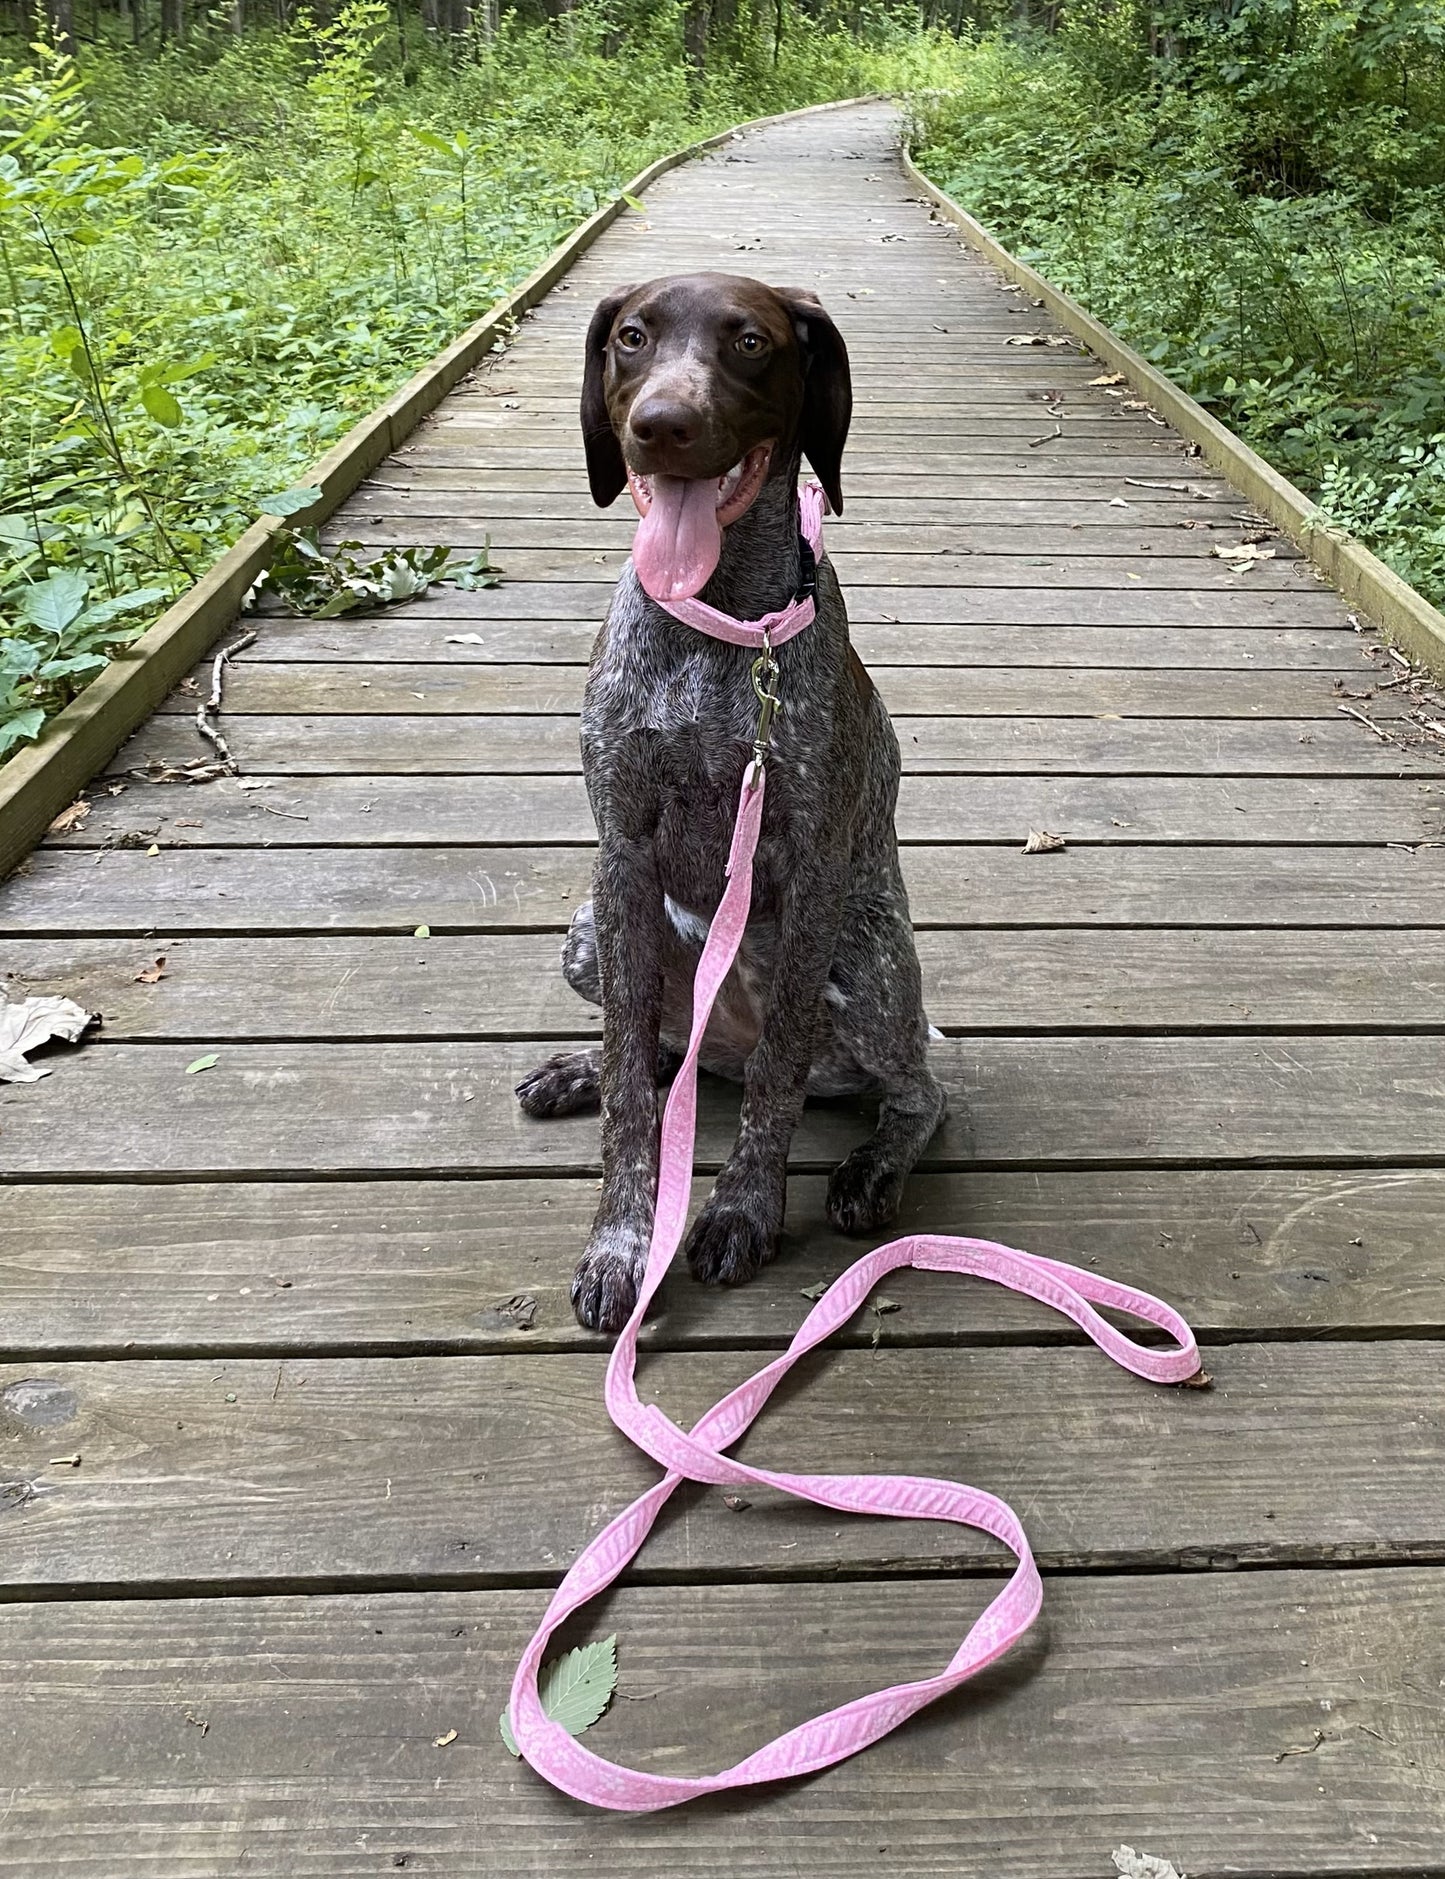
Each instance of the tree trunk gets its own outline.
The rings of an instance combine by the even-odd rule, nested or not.
[[[439,0],[421,0],[421,10],[424,29],[434,34],[440,30],[440,21]]]
[[[230,0],[229,15],[231,32],[238,36],[244,33],[246,23],[245,8],[245,0]]]
[[[691,84],[696,87],[706,73],[710,0],[686,0],[683,23],[683,37],[684,55]]]
[[[48,0],[47,14],[51,38],[57,50],[71,56],[75,50],[73,27],[72,0]]]
[[[184,0],[161,0],[160,17],[160,35],[163,43],[183,42],[185,34]]]

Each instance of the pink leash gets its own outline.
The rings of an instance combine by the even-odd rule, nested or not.
[[[753,674],[764,707],[753,761],[744,777],[724,889],[696,971],[691,1038],[664,1111],[655,1226],[636,1306],[610,1357],[605,1402],[614,1424],[666,1471],[663,1478],[599,1532],[567,1572],[519,1663],[510,1697],[510,1726],[523,1756],[547,1781],[581,1801],[620,1811],[657,1810],[715,1792],[816,1771],[855,1754],[1004,1655],[1030,1626],[1042,1605],[1042,1583],[1021,1523],[1005,1502],[981,1490],[926,1476],[795,1474],[751,1467],[725,1454],[752,1424],[789,1368],[852,1317],[884,1275],[904,1266],[977,1275],[1049,1305],[1073,1321],[1120,1366],[1155,1383],[1183,1384],[1200,1369],[1195,1339],[1182,1316],[1152,1295],[1069,1265],[983,1240],[918,1234],[883,1245],[853,1263],[811,1310],[785,1352],[723,1398],[688,1432],[636,1395],[637,1335],[686,1227],[694,1160],[698,1056],[713,1004],[741,945],[751,901],[753,860],[761,826],[769,729],[777,699]],[[990,1533],[1017,1556],[1014,1571],[939,1675],[875,1692],[811,1719],[716,1775],[688,1778],[631,1770],[599,1757],[542,1712],[537,1683],[547,1643],[565,1619],[608,1587],[639,1552],[664,1505],[683,1480],[719,1485],[768,1487],[840,1512],[955,1522]],[[814,604],[807,598],[760,622],[737,622],[694,600],[669,606],[680,620],[736,644],[758,647],[774,678],[771,648],[811,622]],[[1175,1349],[1143,1347],[1100,1316],[1098,1305],[1132,1314],[1175,1338]],[[803,528],[821,560],[822,492],[811,486],[803,491]]]

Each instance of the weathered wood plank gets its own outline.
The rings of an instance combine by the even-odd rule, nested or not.
[[[1188,670],[1116,671],[1105,668],[1051,669],[1044,678],[1029,670],[940,666],[873,667],[872,676],[892,714],[935,718],[988,716],[1255,719],[1320,718],[1340,724],[1342,701],[1387,719],[1411,707],[1412,701],[1395,691],[1369,696],[1369,675],[1344,663],[1324,670],[1203,672]],[[227,714],[321,713],[408,715],[578,712],[586,671],[550,663],[486,664],[449,657],[465,649],[443,645],[441,662],[238,662],[226,680]],[[162,711],[194,720],[195,694],[179,692],[168,699]],[[1353,723],[1350,732],[1362,745],[1374,741],[1366,728]],[[210,675],[197,669],[196,683]]]
[[[1339,627],[1347,618],[1337,596],[1318,585],[1290,592],[1238,584],[1230,589],[1150,589],[1131,582],[1117,589],[986,588],[853,588],[848,595],[850,621],[855,625],[971,624],[1216,626],[1251,626],[1259,628]],[[433,618],[463,621],[520,620],[602,623],[612,580],[606,576],[592,583],[506,581],[494,590],[465,591],[446,586],[433,591],[424,605]]]
[[[1124,718],[1117,722],[1049,717],[894,717],[904,773],[1400,776],[1445,774],[1445,745],[1416,735],[1413,743],[1373,736],[1358,722],[1313,717],[1256,721]],[[237,715],[228,722],[227,743],[242,771],[280,776],[315,774],[529,774],[581,772],[578,716],[377,714]],[[154,757],[174,765],[195,759],[199,744],[189,716],[157,716],[116,755],[111,772],[128,775]]]
[[[576,1326],[567,1287],[598,1202],[592,1180],[540,1178],[500,1187],[461,1180],[188,1184],[54,1184],[8,1187],[0,1213],[0,1262],[6,1301],[3,1355],[10,1362],[97,1356],[595,1350],[605,1343]],[[1445,1329],[1445,1263],[1439,1258],[1445,1170],[1249,1170],[915,1174],[894,1232],[936,1231],[994,1239],[1099,1269],[1186,1304],[1196,1334],[1209,1340],[1341,1335],[1439,1337]],[[801,1321],[804,1291],[838,1275],[860,1251],[825,1222],[822,1177],[793,1176],[783,1254],[750,1285],[723,1295],[676,1276],[641,1336],[650,1348],[782,1345]],[[1064,1320],[1002,1289],[918,1271],[888,1285],[906,1308],[880,1318],[867,1312],[835,1342],[964,1345],[1078,1341]],[[518,1294],[537,1301],[529,1332],[497,1308]]]
[[[1072,543],[1073,553],[1096,553],[1099,536],[1117,536],[1121,544],[1158,535],[1178,545],[1176,552],[1203,551],[1241,525],[1233,518],[1244,511],[1224,492],[1193,500],[1164,491],[1132,489],[1121,510],[1108,495],[961,496],[905,497],[850,495],[845,517],[827,519],[828,541],[861,543],[904,535],[942,548],[972,541],[969,531],[1001,536],[1048,527]],[[491,519],[493,545],[545,546],[570,541],[604,547],[633,539],[636,515],[619,504],[599,511],[583,487],[569,493],[532,490],[450,489],[415,480],[398,483],[379,476],[368,481],[337,513],[367,528],[373,519]]]
[[[1147,488],[1126,483],[1111,465],[1106,474],[1073,471],[1065,465],[1043,464],[991,466],[989,471],[941,472],[930,475],[872,471],[850,462],[848,473],[847,514],[884,514],[874,505],[886,501],[901,511],[937,500],[1035,500],[1108,502],[1111,497],[1176,505],[1181,517],[1206,500],[1241,502],[1237,493],[1201,463],[1149,467]],[[467,496],[546,495],[585,500],[586,476],[576,467],[539,468],[517,465],[494,467],[426,463],[394,456],[378,469],[368,485],[375,488],[460,492]],[[1161,486],[1170,483],[1188,484],[1186,489],[1174,490]]]
[[[1120,511],[1105,510],[1112,527],[1044,520],[1008,526],[931,527],[869,522],[828,523],[829,555],[850,580],[868,585],[872,560],[886,564],[877,571],[886,580],[901,559],[921,567],[924,556],[942,561],[970,559],[980,564],[967,573],[978,576],[984,562],[998,559],[1033,569],[1036,557],[1053,557],[1073,565],[1093,557],[1107,562],[1114,577],[1110,585],[1122,585],[1129,569],[1146,556],[1173,563],[1204,563],[1204,572],[1217,577],[1227,573],[1212,548],[1240,541],[1240,523],[1197,521],[1192,527],[1119,525]],[[429,532],[457,549],[490,547],[504,575],[514,567],[519,578],[539,578],[538,569],[561,564],[585,570],[586,558],[602,553],[612,569],[629,555],[637,520],[618,512],[583,520],[496,520],[479,498],[468,510],[431,518],[441,525]],[[415,506],[404,500],[384,506],[376,496],[337,512],[323,540],[357,540],[376,545],[412,544],[417,540]],[[1299,550],[1281,540],[1275,552],[1282,565],[1299,561]],[[586,578],[585,571],[566,578]]]
[[[899,792],[897,828],[903,843],[951,841],[1021,845],[1029,828],[1049,829],[1080,843],[1422,843],[1445,838],[1445,788],[1413,778],[1302,779],[977,776],[904,776]],[[296,777],[277,781],[269,792],[244,791],[234,779],[221,778],[205,786],[203,812],[192,789],[144,788],[98,799],[89,821],[50,842],[76,848],[99,848],[138,840],[193,845],[196,816],[203,815],[205,845],[504,845],[511,840],[572,844],[592,840],[593,825],[581,777],[455,776],[440,791],[427,777]]]
[[[369,1879],[398,1865],[455,1879],[577,1879],[605,1868],[619,1879],[774,1879],[783,1870],[821,1879],[869,1879],[884,1870],[919,1879],[1093,1879],[1120,1842],[1165,1855],[1199,1879],[1343,1879],[1408,1872],[1438,1879],[1445,1828],[1438,1711],[1423,1697],[1445,1677],[1445,1589],[1439,1572],[1405,1568],[1051,1580],[1036,1633],[981,1679],[837,1770],[751,1795],[745,1805],[606,1817],[567,1802],[501,1751],[495,1721],[543,1603],[537,1591],[10,1606],[0,1610],[0,1672],[10,1693],[12,1798],[0,1840],[32,1879],[115,1879],[118,1846],[146,1879],[203,1879],[244,1870],[317,1879]],[[936,1579],[925,1585],[830,1585],[823,1603],[792,1586],[638,1588],[617,1595],[568,1641],[619,1630],[620,1699],[587,1739],[605,1757],[673,1772],[726,1766],[805,1717],[880,1685],[934,1674],[983,1607],[992,1585]],[[1317,1754],[1289,1756],[1319,1729],[1326,1737]]]
[[[1054,556],[999,553],[907,553],[830,551],[829,555],[849,600],[867,591],[877,605],[877,594],[925,587],[946,594],[955,589],[1007,588],[1083,590],[1244,592],[1320,594],[1320,582],[1308,563],[1297,557],[1259,563],[1247,575],[1234,572],[1225,561],[1199,556],[1138,552],[1137,547],[1127,570],[1119,558],[1061,553]],[[605,602],[627,557],[627,549],[619,545],[606,553],[583,550],[508,549],[503,587],[487,591],[503,595],[515,587],[553,586],[579,588]],[[486,528],[455,523],[442,532],[443,544],[460,552],[483,546]],[[411,529],[392,533],[411,537]]]
[[[855,627],[851,640],[870,668],[928,666],[1138,669],[1329,672],[1353,690],[1367,688],[1384,669],[1369,659],[1368,648],[1347,626],[1306,629],[1112,627],[895,625],[877,623]],[[487,621],[460,643],[455,621],[429,619],[424,606],[364,620],[315,622],[264,616],[260,638],[235,667],[235,678],[259,663],[587,663],[598,631],[597,622]]]
[[[315,937],[302,947],[289,939],[162,939],[144,949],[130,939],[15,940],[4,948],[5,982],[10,991],[63,994],[103,1014],[109,1040],[476,1038],[584,1036],[600,1030],[600,1013],[571,990],[561,975],[556,933],[478,935]],[[965,932],[929,930],[917,936],[926,1007],[934,1025],[955,1032],[1348,1028],[1411,1030],[1445,1029],[1445,931],[1421,932],[1402,956],[1383,950],[1374,932],[1159,931],[1090,932],[1067,929],[986,939]],[[136,980],[163,949],[166,975],[156,984]]]
[[[13,1593],[65,1588],[378,1584],[465,1575],[474,1585],[556,1577],[598,1524],[656,1479],[656,1464],[615,1432],[602,1411],[603,1355],[520,1353],[497,1357],[163,1360],[0,1367],[0,1434],[10,1502],[0,1580]],[[1445,1412],[1436,1342],[1237,1344],[1210,1351],[1212,1391],[1153,1390],[1088,1348],[863,1349],[820,1355],[734,1452],[763,1465],[928,1475],[967,1481],[1022,1506],[1039,1563],[1057,1569],[1437,1559],[1445,1552]],[[746,1519],[726,1507],[721,1489],[682,1491],[628,1578],[706,1580],[747,1575],[794,1578],[839,1569],[888,1575],[1001,1563],[999,1543],[946,1523],[849,1520],[749,1487]],[[646,1369],[644,1394],[687,1427],[753,1367],[745,1352],[661,1354]]]
[[[194,831],[197,846],[146,853],[38,851],[0,890],[0,932],[29,936],[45,933],[219,933],[411,930],[417,925],[469,932],[565,928],[576,904],[590,893],[592,853],[589,847],[525,848],[310,849],[300,867],[296,852],[202,847],[205,830]],[[1326,927],[1344,929],[1437,927],[1445,897],[1445,848],[1193,848],[1141,845],[1137,848],[1079,847],[1040,860],[1004,849],[919,846],[903,850],[903,869],[916,925],[1021,931],[1034,927]],[[1387,957],[1412,942],[1394,940]]]
[[[407,1173],[576,1174],[599,1167],[596,1117],[536,1123],[518,1110],[512,1088],[550,1049],[549,1044],[443,1040],[418,1044],[227,1044],[215,1069],[187,1076],[196,1045],[93,1043],[73,1053],[42,1083],[0,1087],[6,1175],[78,1178]],[[1288,1034],[1282,1036],[951,1038],[933,1045],[931,1062],[953,1097],[953,1111],[925,1155],[927,1167],[1183,1163],[1432,1163],[1445,1158],[1445,1039],[1438,1035],[1340,1037]],[[794,1140],[793,1164],[806,1172],[833,1165],[870,1131],[871,1107],[841,1102],[807,1109]],[[709,1079],[699,1108],[698,1165],[715,1168],[732,1146],[738,1091]]]

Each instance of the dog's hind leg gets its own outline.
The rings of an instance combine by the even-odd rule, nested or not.
[[[920,974],[905,902],[889,900],[848,906],[830,977],[829,1013],[834,1031],[833,1050],[856,1063],[865,1081],[882,1090],[876,1131],[834,1170],[827,1190],[826,1211],[833,1224],[844,1232],[869,1232],[897,1218],[907,1177],[947,1114],[947,1094],[926,1063],[929,1029],[922,1007]]]

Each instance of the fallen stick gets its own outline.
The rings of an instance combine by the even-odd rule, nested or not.
[[[220,714],[223,703],[224,671],[230,660],[256,642],[256,631],[249,631],[228,647],[218,652],[213,663],[210,695],[198,705],[195,720],[198,733],[215,748],[225,768],[225,773],[234,776],[238,774],[238,767],[225,737],[211,720]]]

